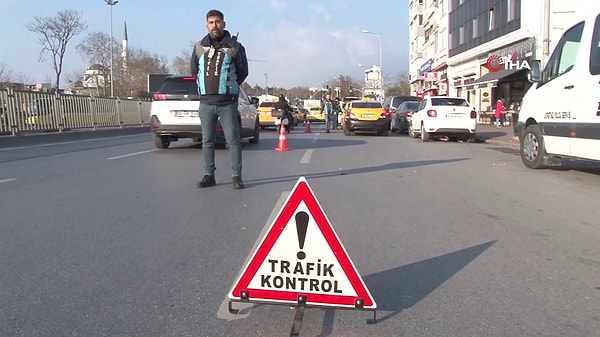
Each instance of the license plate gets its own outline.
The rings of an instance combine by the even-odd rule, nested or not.
[[[375,116],[376,115],[370,114],[361,114],[361,118],[374,118]]]
[[[462,114],[460,114],[448,113],[447,115],[446,113],[446,118],[462,118]]]
[[[174,117],[199,117],[199,112],[196,110],[192,111],[178,110],[174,110],[176,111],[172,111]]]

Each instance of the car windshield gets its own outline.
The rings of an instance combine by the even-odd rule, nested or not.
[[[455,98],[442,97],[438,98],[432,98],[431,101],[433,106],[459,106],[468,107],[469,105],[465,99],[459,98]]]
[[[413,101],[418,102],[418,98],[417,97],[407,96],[400,96],[402,97],[398,97],[392,101],[392,105],[397,108],[404,102],[409,101]]]
[[[260,104],[260,107],[275,107],[276,102],[264,102]]]
[[[165,80],[159,89],[159,93],[167,94],[198,95],[198,87],[194,79],[190,77],[191,78],[169,78]]]
[[[352,108],[382,108],[382,107],[381,103],[377,102],[353,102],[352,104]]]
[[[419,104],[419,102],[414,102],[410,101],[412,102],[405,102],[400,106],[399,110],[404,110],[402,111],[411,110],[415,110],[418,108]]]

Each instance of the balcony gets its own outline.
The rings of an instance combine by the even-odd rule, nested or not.
[[[411,16],[414,15],[419,14],[423,12],[423,3],[419,4],[417,0],[413,0],[411,3],[411,5],[409,8],[409,12]]]
[[[423,27],[424,26],[416,26],[411,28],[411,38],[422,37],[426,36],[425,35],[425,31]]]

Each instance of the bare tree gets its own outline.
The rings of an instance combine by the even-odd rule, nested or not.
[[[147,86],[147,82],[148,74],[157,73],[168,73],[168,60],[163,56],[154,55],[142,49],[129,49],[128,54],[127,67],[127,71],[119,74],[119,78],[115,82],[115,95],[123,97],[136,96],[139,92],[144,91]],[[123,60],[119,59],[117,63],[118,69],[122,69],[122,64]]]
[[[403,72],[397,75],[396,79],[393,84],[386,88],[386,96],[399,95],[410,95],[410,84],[409,75],[407,72]]]
[[[172,63],[172,68],[175,73],[181,75],[189,75],[191,72],[190,65],[191,55],[196,42],[190,41],[188,49],[182,50],[180,55],[175,57]]]
[[[11,82],[13,79],[12,70],[9,69],[4,63],[0,63],[0,84],[5,83]]]
[[[63,65],[63,60],[67,49],[67,45],[72,38],[87,29],[87,25],[85,22],[81,13],[69,9],[58,12],[55,17],[34,17],[34,21],[25,27],[30,31],[39,34],[39,43],[43,46],[39,56],[41,61],[45,53],[51,54],[52,60],[52,65],[56,75],[56,88],[58,91]]]
[[[87,35],[87,37],[80,43],[76,46],[78,53],[88,60],[90,64],[90,68],[94,77],[92,80],[97,89],[97,93],[99,94],[100,87],[102,87],[103,94],[106,95],[106,87],[109,83],[108,79],[110,78],[109,69],[110,69],[111,45],[112,45],[113,50],[120,48],[116,39],[112,38],[107,34],[102,32],[95,32]]]

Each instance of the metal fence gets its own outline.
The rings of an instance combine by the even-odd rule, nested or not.
[[[11,135],[15,136],[20,134],[42,132],[59,132],[77,129],[87,129],[96,130],[100,128],[135,126],[144,126],[149,125],[150,117],[150,102],[137,99],[127,99],[44,93],[38,92],[9,89],[0,89],[0,135]]]

